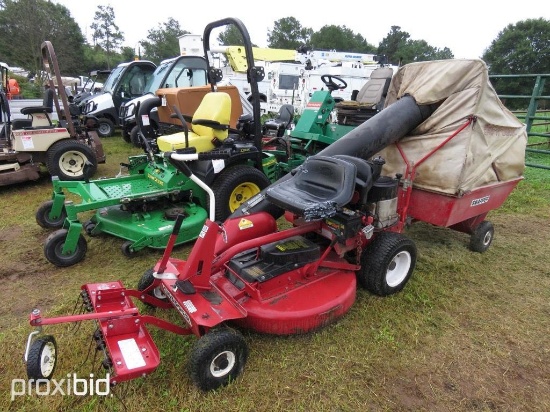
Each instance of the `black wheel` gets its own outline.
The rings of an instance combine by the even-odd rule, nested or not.
[[[63,207],[59,216],[55,217],[50,217],[51,212],[53,204],[53,200],[49,200],[42,203],[37,210],[35,215],[36,221],[41,228],[52,229],[59,229],[63,227],[63,224],[67,215],[64,207]]]
[[[50,379],[54,372],[57,361],[57,346],[54,337],[50,335],[46,335],[38,338],[32,341],[29,349],[26,366],[28,378],[36,380],[41,379]]]
[[[247,200],[251,198],[265,188],[271,183],[264,173],[251,166],[243,165],[237,165],[222,171],[217,177],[212,185],[212,189],[215,195],[215,220],[219,221],[223,221],[243,203]]]
[[[137,288],[139,291],[143,291],[152,285],[155,279],[154,274],[154,269],[147,269],[144,273],[138,283]],[[152,291],[148,292],[149,295],[154,297],[160,300],[166,301],[167,297],[160,288],[156,287]],[[154,305],[144,302],[145,305],[152,307],[154,307]]]
[[[93,232],[96,226],[96,224],[91,220],[87,220],[83,225],[83,227],[86,233],[91,237],[97,236],[97,234]]]
[[[124,129],[123,127],[122,134],[123,140],[127,143],[131,143],[131,138],[130,134],[125,127]]]
[[[114,134],[115,130],[115,126],[113,122],[109,119],[104,117],[98,119],[98,121],[97,132],[100,137],[110,137]]]
[[[122,244],[121,249],[121,250],[124,256],[131,258],[136,256],[137,255],[137,251],[135,251],[132,247],[134,243],[133,241],[126,241]]]
[[[140,148],[142,147],[142,143],[141,138],[139,132],[140,132],[139,128],[140,127],[136,125],[131,129],[130,136],[130,142],[136,147]]]
[[[392,232],[380,232],[364,250],[361,257],[361,268],[357,273],[358,281],[360,285],[368,290],[372,293],[382,296],[390,295],[402,290],[405,285],[411,276],[416,263],[417,253],[416,247],[413,241],[401,234]]]
[[[81,235],[80,235],[74,250],[71,254],[63,254],[62,252],[66,239],[68,231],[65,229],[59,229],[48,236],[44,245],[44,252],[45,256],[50,262],[59,267],[67,267],[82,261],[87,251],[87,243],[85,238]]]
[[[97,169],[97,159],[93,150],[87,145],[72,139],[57,142],[48,149],[47,154],[47,168],[51,176],[58,176],[60,180],[72,181],[77,180],[86,180],[92,177],[95,173]]]
[[[473,251],[481,253],[485,252],[491,244],[494,236],[494,228],[492,223],[488,221],[484,221],[479,224],[471,235],[469,248]]]
[[[235,379],[244,369],[248,356],[248,348],[241,334],[235,330],[228,328],[215,329],[201,337],[196,343],[190,355],[188,367],[192,381],[201,389],[205,391],[216,389],[229,383]]]

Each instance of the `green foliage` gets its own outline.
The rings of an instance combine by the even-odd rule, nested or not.
[[[268,47],[272,48],[289,49],[297,49],[302,46],[309,46],[311,37],[314,32],[311,28],[302,27],[299,21],[292,17],[286,17],[275,21],[273,30],[268,30],[267,40],[268,38]]]
[[[325,25],[318,32],[314,32],[311,36],[311,48],[319,50],[326,50],[347,51],[359,53],[376,53],[376,47],[370,44],[359,34],[354,33],[353,31],[345,26]]]
[[[218,35],[217,40],[220,45],[227,45],[225,46],[234,45],[239,45],[243,44],[242,35],[238,28],[234,25],[227,25],[222,32]]]
[[[119,29],[115,22],[115,17],[113,8],[110,6],[105,6],[99,5],[94,17],[94,23],[89,27],[93,30],[92,35],[93,43],[102,47],[106,52],[109,58],[114,57],[114,53],[118,51],[124,39],[123,33]],[[107,68],[111,68],[109,59],[107,61]]]
[[[141,41],[140,44],[143,48],[144,52],[144,59],[150,60],[157,63],[165,59],[174,57],[180,55],[179,44],[179,37],[185,34],[189,34],[189,32],[181,29],[179,22],[170,17],[166,22],[156,28],[149,30],[147,38],[150,41]]]
[[[483,60],[487,63],[492,74],[511,74],[534,73],[550,73],[550,21],[540,18],[520,21],[515,24],[510,24],[500,32],[496,38],[482,56]]]
[[[409,33],[401,30],[400,26],[392,26],[390,31],[386,37],[382,40],[378,48],[377,53],[387,57],[387,62],[396,65],[404,65],[412,62],[438,60],[443,59],[452,59],[454,56],[450,49],[446,47],[442,49],[439,49],[429,45],[425,40],[412,40]]]
[[[42,69],[41,46],[46,39],[54,45],[60,67],[63,67],[64,74],[71,75],[80,73],[84,65],[82,61],[84,38],[77,23],[71,18],[69,10],[64,6],[44,0],[5,0],[4,8],[0,10],[0,50],[2,50],[2,59],[12,66],[20,66],[37,74]]]

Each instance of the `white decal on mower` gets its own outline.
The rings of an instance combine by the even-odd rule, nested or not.
[[[163,292],[164,294],[171,302],[176,309],[182,316],[186,322],[190,327],[192,327],[192,323],[190,318],[186,311],[181,307],[177,301],[167,289],[165,285],[162,285]]]
[[[205,225],[204,225],[199,234],[200,239],[201,238],[205,238],[204,237],[206,234],[208,230],[208,227]]]
[[[490,197],[489,195],[484,197],[472,200],[471,205],[471,207],[480,205],[488,202]]]
[[[193,313],[197,311],[196,307],[194,305],[190,300],[187,300],[183,302],[183,304],[188,311],[189,313]]]
[[[127,369],[129,370],[141,367],[146,366],[146,363],[140,350],[135,339],[133,338],[118,341],[118,344]]]

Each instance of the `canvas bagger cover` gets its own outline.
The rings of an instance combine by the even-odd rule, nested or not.
[[[522,176],[525,165],[525,149],[527,141],[525,126],[503,105],[489,81],[487,68],[484,62],[478,59],[453,59],[427,62],[412,63],[401,67],[393,77],[384,107],[389,106],[404,95],[412,95],[419,105],[441,103],[434,113],[407,136],[398,142],[410,163],[418,164],[422,159],[466,123],[469,117],[474,116],[475,121],[417,167],[413,187],[458,196],[477,188],[499,182],[505,182]],[[391,145],[379,153],[386,161],[383,172],[387,175],[405,174],[406,165],[396,146]]]

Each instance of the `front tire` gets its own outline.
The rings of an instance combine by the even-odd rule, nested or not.
[[[359,284],[370,292],[381,296],[385,296],[393,294],[402,290],[410,278],[414,270],[417,257],[417,251],[414,242],[401,234],[392,232],[380,232],[376,237],[365,249],[361,256],[361,269],[357,272],[357,276]]]
[[[271,183],[264,173],[251,166],[245,165],[237,165],[224,170],[215,178],[212,188],[215,195],[215,220],[219,221],[223,221],[243,203],[257,194]]]
[[[191,353],[188,366],[192,381],[203,391],[213,390],[226,385],[238,377],[244,369],[248,356],[248,348],[242,335],[234,329],[228,328],[220,328],[211,331],[200,338],[196,343]]]
[[[143,291],[151,286],[155,280],[154,273],[154,269],[147,269],[144,273],[138,283],[137,288],[138,291]],[[167,297],[159,287],[155,287],[152,291],[148,292],[149,295],[162,301],[167,301]],[[150,303],[144,302],[144,304],[151,307],[156,307]]]
[[[54,337],[50,335],[46,335],[36,339],[32,342],[30,346],[26,365],[28,378],[36,380],[41,379],[50,379],[54,372],[57,361],[57,345]]]
[[[494,227],[492,223],[488,221],[484,221],[479,224],[471,235],[470,240],[470,244],[469,246],[472,251],[482,253],[486,251],[490,246],[494,237]]]
[[[98,121],[97,132],[100,137],[110,137],[114,134],[115,130],[115,126],[113,122],[109,119],[104,117],[98,119]]]
[[[87,243],[85,238],[81,235],[80,235],[74,250],[71,254],[63,254],[62,250],[66,241],[68,231],[65,229],[60,229],[49,235],[44,245],[44,253],[46,258],[53,264],[59,267],[66,267],[71,266],[83,260],[87,250]]]
[[[60,180],[70,181],[81,180],[86,180],[92,177],[95,173],[97,169],[97,159],[95,154],[89,146],[83,143],[71,139],[59,141],[50,147],[47,152],[47,168],[51,176],[58,176]]]
[[[53,200],[49,200],[42,203],[37,210],[35,216],[37,224],[43,228],[48,229],[58,229],[62,228],[67,215],[64,207],[63,207],[59,216],[54,218],[50,218],[50,214],[52,209],[53,204]]]

